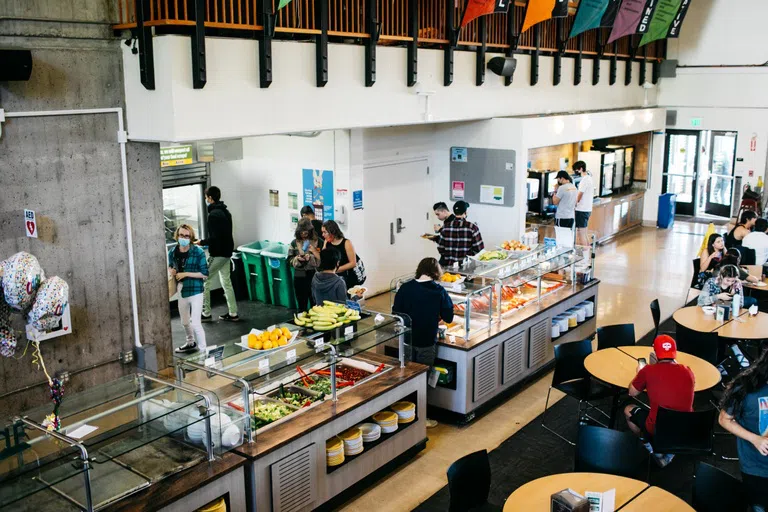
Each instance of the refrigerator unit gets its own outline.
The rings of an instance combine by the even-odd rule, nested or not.
[[[634,148],[630,146],[607,146],[603,151],[578,152],[578,158],[587,164],[587,168],[592,175],[595,188],[594,197],[605,197],[622,190],[627,189],[631,186],[633,178]]]
[[[551,201],[551,194],[555,191],[556,180],[555,178],[558,171],[533,171],[529,170],[527,179],[528,199],[528,212],[542,215],[553,209]]]

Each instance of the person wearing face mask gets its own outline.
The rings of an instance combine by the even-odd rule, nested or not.
[[[177,280],[178,307],[182,325],[186,334],[186,343],[174,351],[178,353],[187,353],[206,348],[206,338],[201,322],[204,291],[204,283],[209,275],[209,271],[204,252],[201,248],[195,245],[196,239],[194,229],[186,224],[182,224],[175,231],[174,238],[178,243],[168,252],[168,260],[169,272]]]
[[[230,261],[234,248],[232,217],[226,206],[221,200],[221,190],[215,186],[210,186],[205,192],[208,214],[208,237],[198,243],[204,247],[208,247],[209,257],[208,263],[209,271],[212,276],[218,275],[224,292],[228,308],[228,314],[218,316],[220,320],[235,322],[239,321],[238,308],[230,274]],[[204,301],[202,315],[202,322],[212,322],[210,298],[210,281],[206,279],[204,287]]]

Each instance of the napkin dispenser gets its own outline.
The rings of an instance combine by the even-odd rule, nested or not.
[[[570,489],[565,489],[563,490],[551,495],[551,512],[589,512],[590,508],[589,501],[583,496]]]

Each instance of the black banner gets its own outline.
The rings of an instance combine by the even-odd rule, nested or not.
[[[681,27],[687,12],[689,5],[690,7],[691,0],[683,0],[680,6],[677,14],[670,26],[667,36],[669,38],[678,38],[679,36]]]
[[[605,12],[602,17],[600,24],[600,28],[609,28],[613,26],[619,7],[621,3],[621,0],[609,0]]]
[[[640,21],[637,28],[636,33],[639,34],[645,34],[648,30],[657,6],[661,0],[646,0],[645,5],[643,9],[640,17]]]
[[[568,0],[556,0],[552,12],[552,18],[562,18],[567,17],[568,13]]]

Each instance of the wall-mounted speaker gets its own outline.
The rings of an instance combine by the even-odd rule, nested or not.
[[[488,61],[487,68],[497,75],[505,77],[509,77],[513,76],[516,68],[516,59],[513,57],[494,57]]]
[[[32,55],[30,50],[22,50],[0,49],[0,81],[26,81],[30,79],[32,68]]]

